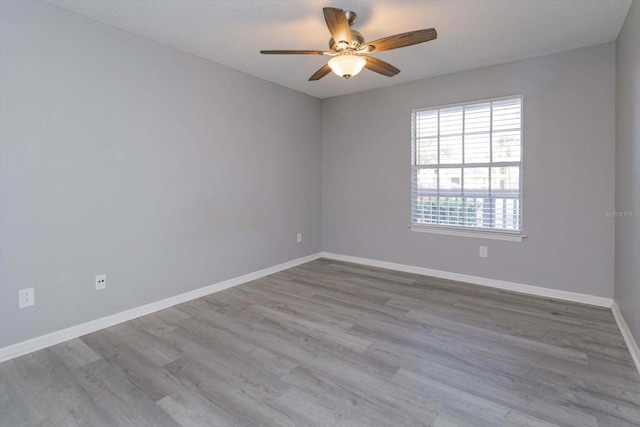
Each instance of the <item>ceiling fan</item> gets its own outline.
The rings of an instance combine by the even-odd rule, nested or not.
[[[317,81],[332,71],[336,74],[347,79],[359,73],[363,67],[380,74],[391,77],[399,73],[399,69],[386,62],[366,54],[405,47],[429,41],[437,38],[437,31],[433,28],[425,29],[407,32],[386,37],[365,44],[365,40],[361,33],[350,28],[356,18],[356,12],[346,11],[338,8],[324,7],[323,12],[327,25],[332,37],[329,41],[329,51],[309,50],[261,50],[261,54],[323,55],[333,57],[310,77],[308,81]]]

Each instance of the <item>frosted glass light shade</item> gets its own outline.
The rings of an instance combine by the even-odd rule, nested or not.
[[[340,55],[333,58],[329,60],[328,64],[334,73],[342,77],[348,78],[356,75],[361,71],[367,61],[364,57],[355,55]]]

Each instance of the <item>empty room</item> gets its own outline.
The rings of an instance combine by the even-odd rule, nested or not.
[[[261,0],[0,0],[0,426],[535,426],[640,427],[640,0],[341,0],[337,2]]]

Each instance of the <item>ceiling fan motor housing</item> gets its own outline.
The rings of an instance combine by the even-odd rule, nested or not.
[[[351,44],[347,46],[345,43],[340,43],[336,42],[332,37],[329,42],[329,47],[332,52],[337,53],[341,51],[348,50],[358,50],[364,43],[364,39],[363,35],[359,32],[355,30],[351,30]]]

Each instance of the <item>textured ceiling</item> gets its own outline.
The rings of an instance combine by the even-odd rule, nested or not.
[[[113,26],[189,52],[227,66],[319,98],[324,98],[407,82],[424,78],[492,65],[613,41],[617,36],[631,4],[631,0],[383,0],[292,1],[277,0],[44,0],[50,3]],[[325,5],[355,11],[358,16],[353,28],[361,32],[368,41],[412,30],[433,27],[438,31],[438,40],[397,50],[382,52],[374,55],[400,68],[401,73],[391,79],[366,70],[348,81],[331,73],[320,81],[309,82],[307,78],[328,61],[326,56],[270,56],[258,54],[261,49],[327,49],[329,36],[321,10]]]

